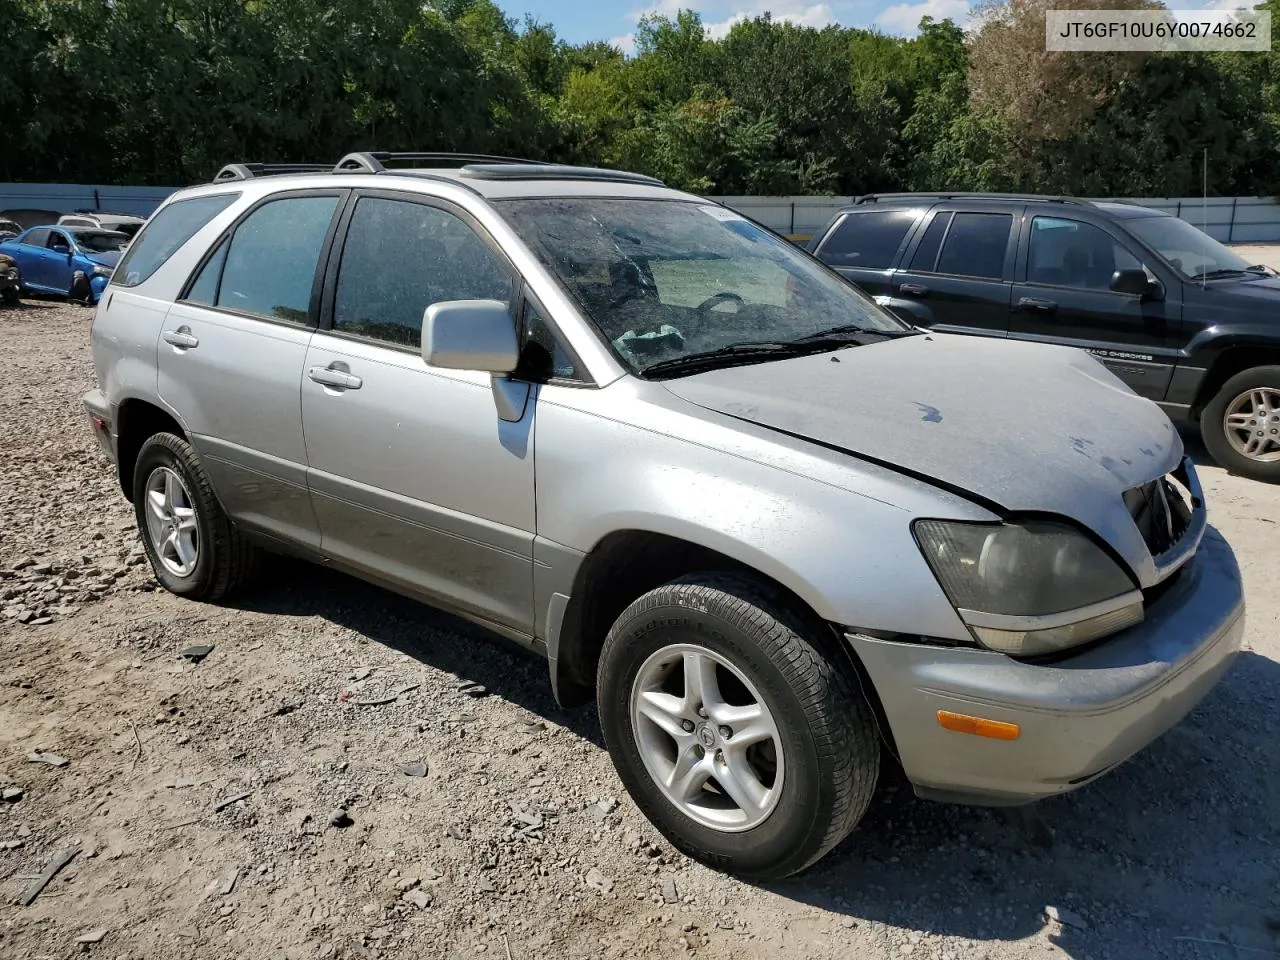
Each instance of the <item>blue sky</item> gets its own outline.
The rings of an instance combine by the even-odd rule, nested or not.
[[[640,17],[651,11],[672,16],[682,7],[699,11],[711,37],[722,37],[735,22],[771,11],[775,19],[818,27],[836,23],[847,26],[874,27],[887,34],[914,35],[920,19],[927,15],[939,20],[949,17],[964,26],[970,5],[969,0],[808,0],[497,0],[500,6],[520,20],[528,12],[541,22],[553,24],[561,38],[574,43],[595,40],[609,40],[630,52],[633,32]],[[1236,0],[1186,0],[1166,4],[1180,9],[1236,7]]]
[[[828,0],[824,2],[809,0],[497,0],[509,14],[520,18],[531,12],[539,21],[553,23],[560,37],[574,43],[592,40],[612,40],[626,48],[638,20],[648,11],[672,15],[682,7],[698,10],[712,37],[723,35],[734,22],[770,11],[775,18],[813,26],[837,23],[848,26],[875,26],[886,33],[913,34],[921,17],[928,14],[938,20],[949,16],[962,23],[970,6],[968,0]]]

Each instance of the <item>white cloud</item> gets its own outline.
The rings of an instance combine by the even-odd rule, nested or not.
[[[969,15],[969,0],[922,0],[915,3],[908,2],[898,3],[887,8],[874,20],[874,25],[890,33],[906,35],[914,35],[918,30],[920,20],[926,16],[932,17],[936,22],[949,18],[963,26]]]
[[[634,32],[610,38],[608,42],[611,46],[621,49],[623,53],[629,56],[634,53],[635,36]]]
[[[800,0],[761,0],[746,9],[740,9],[724,19],[705,24],[707,35],[712,39],[722,39],[735,24],[770,12],[775,21],[789,22],[801,26],[820,28],[835,23],[836,19],[831,7],[827,3],[807,4]]]

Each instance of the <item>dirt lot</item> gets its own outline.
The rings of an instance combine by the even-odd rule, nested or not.
[[[32,301],[0,315],[0,350],[7,378],[0,399],[0,782],[0,807],[0,957],[223,958],[658,958],[1095,958],[1280,956],[1280,642],[1277,638],[1280,490],[1203,469],[1214,522],[1240,552],[1250,602],[1245,650],[1224,682],[1191,717],[1138,758],[1087,789],[1036,808],[1041,819],[929,804],[891,785],[847,844],[805,877],[766,887],[743,884],[687,862],[659,839],[618,787],[591,710],[560,712],[550,699],[543,666],[479,629],[321,569],[280,561],[257,587],[225,607],[184,602],[154,588],[129,513],[83,420],[78,399],[91,384],[86,308]],[[29,907],[14,900],[59,852],[79,851]],[[214,646],[198,664],[179,655],[194,643]],[[28,760],[39,749],[66,759],[64,767]],[[474,681],[488,696],[458,692]],[[350,824],[331,825],[339,807]]]

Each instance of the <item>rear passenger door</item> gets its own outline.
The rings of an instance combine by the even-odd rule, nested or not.
[[[45,253],[50,234],[49,228],[37,228],[26,232],[20,244],[20,260],[21,279],[24,284],[43,288],[48,285],[46,280],[47,268]]]
[[[275,194],[248,210],[214,245],[167,316],[158,348],[159,395],[182,416],[225,508],[240,524],[283,541],[319,548],[319,532],[307,488],[300,391],[307,348],[319,314],[320,268],[347,191],[324,190]]]
[[[353,570],[433,602],[528,635],[533,625],[533,541],[535,529],[533,424],[536,394],[528,397],[516,421],[500,418],[491,377],[486,373],[426,367],[420,352],[423,314],[434,302],[493,298],[515,306],[519,276],[493,240],[460,207],[420,195],[363,189],[340,232],[344,236],[325,285],[324,321],[308,349],[301,391],[311,488],[325,555]],[[552,353],[547,363],[561,365]]]
[[[892,306],[898,314],[913,316],[917,324],[944,332],[1003,337],[1007,333],[1017,240],[1015,228],[1017,210],[1005,204],[989,209],[960,209],[945,205],[933,210],[923,230],[918,230],[903,260],[903,267],[893,275]]]
[[[831,227],[815,249],[815,256],[873,296],[889,295],[894,288],[893,268],[913,226],[921,216],[922,210],[918,208],[880,208],[870,206],[847,212]]]

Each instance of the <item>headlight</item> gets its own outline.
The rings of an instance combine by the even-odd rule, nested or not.
[[[96,276],[110,277],[112,273],[112,268],[100,265],[95,265],[93,268],[93,275]]]
[[[923,519],[913,525],[917,541],[940,584],[977,640],[987,648],[1015,656],[1032,656],[1062,650],[1120,630],[1143,620],[1142,596],[1119,565],[1091,540],[1067,525],[1044,521],[1000,524],[981,524]]]

